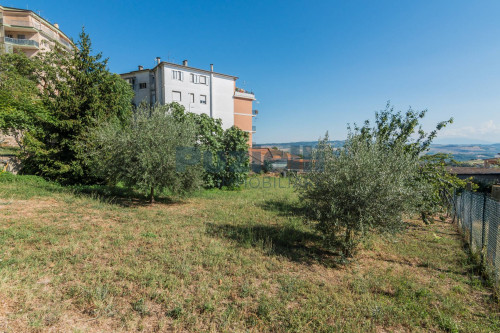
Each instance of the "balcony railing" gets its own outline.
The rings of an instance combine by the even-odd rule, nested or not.
[[[254,93],[249,91],[247,91],[241,88],[235,88],[235,91],[238,92],[243,93],[250,94],[254,95]]]
[[[60,44],[61,43],[69,49],[72,49],[73,47],[70,43],[62,39],[59,39]]]
[[[252,131],[255,132],[256,132],[256,126],[252,126]]]
[[[258,114],[258,110],[252,110],[252,115],[257,116]]]
[[[12,26],[31,27],[35,27],[33,23],[31,21],[27,20],[16,20],[5,18],[4,19],[4,24],[10,25]]]
[[[56,35],[51,29],[44,25],[41,25],[40,28],[40,30],[50,38],[54,39],[56,36]]]
[[[34,40],[24,39],[18,39],[7,37],[4,38],[4,39],[6,43],[15,44],[15,45],[32,46],[39,47],[39,43],[38,42]]]
[[[255,97],[253,93],[243,92],[236,90],[234,94],[235,97],[243,98],[246,99],[255,100]]]

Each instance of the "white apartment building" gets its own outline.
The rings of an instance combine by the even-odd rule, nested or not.
[[[209,71],[188,66],[188,61],[184,60],[182,65],[163,61],[158,57],[154,68],[148,70],[138,65],[138,70],[122,74],[121,77],[130,83],[135,93],[134,104],[139,105],[142,101],[152,105],[157,103],[162,105],[173,102],[177,102],[185,107],[186,111],[200,114],[205,113],[212,117],[221,119],[223,128],[227,129],[234,125],[249,133],[249,145],[252,146],[252,137],[256,127],[252,125],[253,117],[257,116],[257,111],[252,110],[252,104],[255,99],[254,94],[235,87],[235,83],[238,78],[235,76],[214,72],[212,64]]]

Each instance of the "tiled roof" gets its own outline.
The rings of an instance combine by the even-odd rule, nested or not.
[[[500,175],[500,168],[486,168],[466,167],[449,167],[447,168],[450,173],[462,175]]]

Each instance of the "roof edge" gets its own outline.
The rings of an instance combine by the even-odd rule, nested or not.
[[[162,65],[166,65],[181,69],[185,69],[192,70],[200,71],[207,74],[211,74],[218,75],[237,80],[239,77],[231,75],[221,73],[217,72],[212,72],[208,70],[177,64],[163,61],[161,62],[151,69],[136,70],[118,74],[121,75],[126,75],[134,73],[149,72],[155,70],[158,66]]]

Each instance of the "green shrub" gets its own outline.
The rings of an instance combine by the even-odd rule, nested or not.
[[[418,161],[416,157],[406,153],[402,145],[395,146],[389,149],[379,142],[364,139],[361,135],[351,134],[341,151],[336,151],[328,143],[327,135],[313,154],[314,161],[313,170],[298,183],[298,189],[302,199],[306,201],[310,210],[317,221],[316,227],[325,237],[327,245],[331,246],[340,245],[345,256],[351,256],[363,235],[371,231],[396,231],[402,226],[402,214],[410,210],[413,202],[413,192],[410,183],[415,177],[418,167]],[[343,233],[342,237],[338,236]]]
[[[181,119],[191,119],[196,125],[196,148],[200,154],[200,162],[203,163],[204,169],[203,179],[205,188],[225,188],[234,189],[243,184],[249,172],[248,134],[235,126],[233,126],[225,130],[222,127],[222,121],[219,119],[212,118],[206,114],[196,114],[183,111],[184,107],[174,102],[168,106],[173,110],[174,117]]]
[[[201,166],[184,167],[181,171],[177,166],[176,154],[179,148],[194,147],[196,126],[190,118],[180,119],[173,116],[168,106],[158,106],[151,108],[141,105],[135,112],[131,124],[123,127],[119,122],[108,122],[97,128],[90,134],[93,145],[89,147],[83,147],[96,175],[102,177],[112,184],[122,182],[126,185],[149,193],[149,199],[153,203],[155,191],[168,189],[172,193],[180,194],[190,192],[198,188],[201,183]]]
[[[323,234],[328,245],[339,245],[344,256],[351,256],[360,240],[369,232],[387,231],[392,232],[399,230],[403,224],[403,214],[419,212],[440,203],[440,197],[435,195],[446,182],[446,174],[442,167],[429,166],[420,160],[420,155],[425,153],[438,131],[453,120],[438,123],[435,130],[429,133],[424,132],[419,122],[425,115],[426,111],[415,112],[411,108],[404,115],[399,112],[395,113],[388,103],[386,110],[376,113],[375,127],[367,120],[362,127],[349,128],[349,134],[344,146],[337,151],[328,143],[328,135],[318,144],[318,148],[314,151],[312,172],[304,177],[297,187],[302,198],[308,205],[317,223],[318,230]]]

